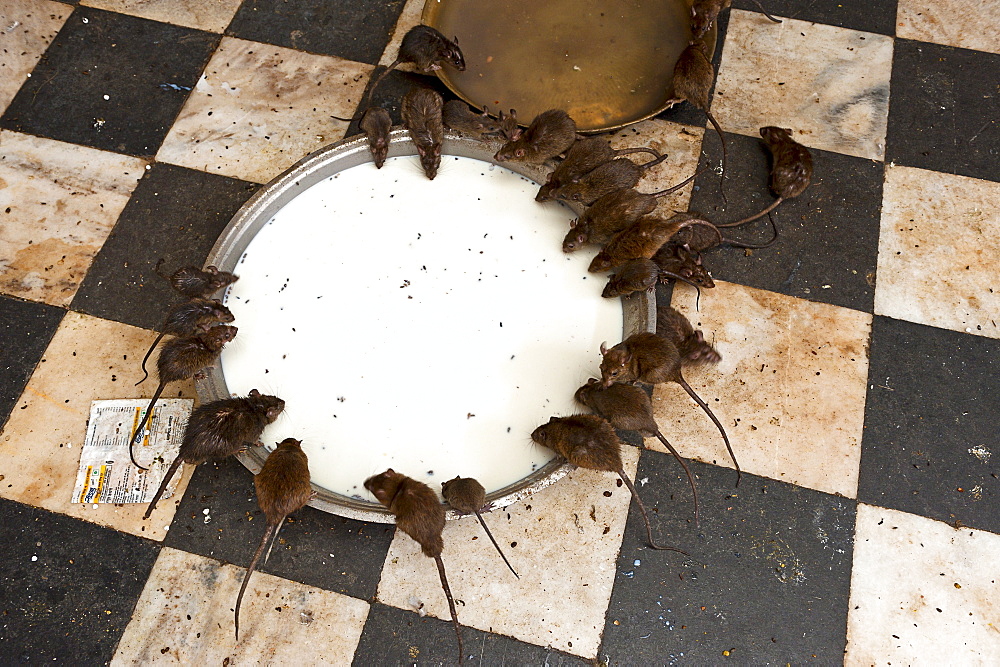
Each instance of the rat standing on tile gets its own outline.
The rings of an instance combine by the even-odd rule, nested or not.
[[[389,469],[384,472],[366,479],[363,486],[372,493],[380,503],[389,508],[395,517],[397,527],[419,544],[424,555],[435,560],[452,617],[452,621],[458,640],[460,665],[464,663],[464,650],[461,631],[453,598],[447,579],[441,555],[444,546],[442,534],[446,520],[444,508],[431,488],[423,483]]]
[[[711,27],[721,12],[731,6],[731,0],[694,0],[691,9],[691,28],[694,39],[700,39]],[[767,18],[776,23],[782,23],[782,21],[771,16],[757,0],[754,1]]]
[[[203,270],[195,266],[182,267],[169,276],[161,271],[161,267],[165,260],[161,258],[154,267],[155,272],[167,281],[171,287],[184,296],[190,298],[206,297],[223,288],[237,281],[239,277],[232,273],[221,271],[216,266],[209,266]]]
[[[390,133],[392,121],[388,111],[378,105],[366,109],[359,123],[359,128],[365,133],[375,166],[380,169],[386,160],[390,139]]]
[[[513,574],[519,579],[519,576],[506,558],[481,515],[481,511],[486,504],[486,490],[475,478],[464,478],[457,476],[451,480],[442,482],[442,494],[448,504],[456,510],[466,514],[474,513],[499,554]]]
[[[418,153],[422,167],[429,179],[434,180],[440,165],[444,129],[442,117],[443,100],[440,94],[430,89],[420,87],[409,90],[403,98],[400,111],[403,119],[404,125],[408,130]]]
[[[634,187],[642,177],[646,170],[664,161],[669,155],[664,155],[643,164],[638,164],[626,158],[618,158],[602,164],[583,176],[575,182],[569,182],[552,191],[552,196],[558,200],[581,202],[588,205],[592,204],[601,197],[620,189]],[[672,190],[681,187],[689,181],[673,186]]]
[[[464,71],[466,66],[463,54],[458,45],[456,36],[454,41],[450,40],[437,30],[427,25],[416,25],[407,32],[402,39],[396,59],[382,72],[369,89],[369,99],[383,78],[399,65],[403,63],[412,63],[420,71],[427,74],[441,69],[445,63],[460,71]]]
[[[200,298],[195,298],[170,308],[158,335],[154,340],[143,359],[141,366],[145,376],[135,386],[141,384],[149,376],[145,366],[148,359],[159,342],[165,335],[169,335],[181,337],[194,335],[202,331],[208,331],[212,325],[219,323],[229,323],[234,321],[234,317],[230,310],[219,301]]]
[[[659,152],[651,148],[641,148],[613,149],[604,137],[588,137],[577,140],[568,150],[565,157],[549,176],[545,184],[541,186],[535,200],[541,202],[550,200],[553,191],[566,184],[576,182],[594,169],[620,156],[642,152],[650,153],[654,158],[662,157]]]
[[[577,138],[576,125],[572,118],[562,109],[552,109],[539,113],[524,131],[516,130],[512,133],[517,137],[505,144],[495,153],[494,158],[499,161],[525,162],[531,164],[540,164],[569,150]]]
[[[306,505],[316,495],[311,486],[307,456],[301,448],[301,441],[287,437],[268,456],[254,480],[258,503],[266,517],[266,527],[260,543],[248,566],[238,595],[235,610],[235,639],[239,641],[239,616],[242,599],[249,580],[269,540],[277,538],[277,534],[286,518]]]

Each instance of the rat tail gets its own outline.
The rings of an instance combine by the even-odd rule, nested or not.
[[[149,374],[146,368],[147,361],[158,344],[166,334],[164,332],[160,332],[149,348],[142,361],[141,367],[144,373],[144,377],[133,386],[137,386],[143,382],[148,378]]]
[[[694,180],[698,176],[706,170],[703,168],[679,183],[664,190],[651,193],[651,196],[658,198],[676,191],[683,187]]]
[[[146,510],[142,520],[147,520],[155,508],[157,503],[160,499],[169,482],[182,462],[181,456],[179,454],[174,460],[165,474],[160,486]]]
[[[137,467],[142,470],[147,470],[149,469],[138,464],[134,456],[134,444],[138,435],[142,433],[144,426],[150,421],[153,408],[165,387],[166,383],[161,382],[156,391],[138,427],[132,434],[129,444],[129,451],[131,462]]]
[[[269,547],[267,552],[264,557],[264,564],[266,564],[268,560],[274,545],[276,543],[278,535],[283,524],[285,520],[284,516],[279,523],[275,531],[274,536]]]
[[[782,23],[783,21],[774,17],[768,13],[759,0],[754,0],[754,2],[758,7],[765,17],[775,23]]]
[[[659,158],[663,157],[661,153],[655,149],[646,147],[640,147],[636,148],[629,148],[616,150],[614,155],[619,156],[641,153],[648,153],[654,156],[654,158]]]
[[[664,154],[646,163],[638,165],[643,170],[650,168],[662,162],[668,158],[670,154]]]
[[[721,128],[717,121],[711,113],[706,110],[705,112],[708,119],[713,126],[719,137],[722,151],[722,172],[720,175],[720,193],[726,206],[728,206],[728,200],[724,190],[724,181],[727,164],[727,151],[725,139]]]
[[[380,73],[368,91],[367,100],[369,104],[376,89],[380,82],[393,70],[399,65],[402,61],[397,57],[384,71]]]
[[[633,497],[636,501],[641,511],[647,531],[647,536],[650,547],[656,550],[666,550],[675,551],[683,554],[689,556],[685,551],[672,547],[659,545],[654,542],[646,508],[632,482],[622,469],[616,472],[629,489]]]
[[[681,465],[685,472],[693,494],[694,504],[695,523],[697,528],[699,525],[699,507],[698,496],[693,476],[687,464],[668,440],[663,436],[661,432],[657,431],[655,435],[664,445]]]
[[[737,472],[737,476],[736,487],[738,487],[741,479],[741,469],[732,448],[727,434],[723,426],[707,404],[702,400],[682,377],[678,377],[677,381],[684,389],[699,405],[706,413],[719,429]]]
[[[166,262],[164,258],[160,258],[156,264],[154,268],[155,273],[164,279],[169,283],[171,283],[171,276],[162,272],[161,269],[162,265]]]
[[[756,249],[761,249],[766,248],[772,245],[777,241],[779,234],[772,213],[768,213],[767,216],[772,227],[773,233],[772,239],[763,244],[749,244],[733,241],[729,239],[723,239],[723,242],[733,247],[739,248]]]
[[[253,556],[251,561],[247,568],[237,599],[235,610],[235,632],[237,643],[239,640],[239,615],[241,603],[248,583],[251,576],[256,567],[262,553],[270,538],[275,532],[276,524],[268,523],[267,527],[259,545]]]
[[[492,534],[479,511],[476,511],[475,513],[486,533],[503,560],[514,575],[519,580],[519,576],[512,566],[494,538]]]
[[[453,624],[457,637],[459,649],[459,665],[464,664],[464,648],[461,630],[457,617],[457,613],[452,594],[447,581],[443,561],[440,554],[434,556],[443,588],[448,602]]]
[[[717,225],[718,228],[724,228],[735,227],[750,222],[770,213],[772,211],[784,200],[782,197],[778,197],[773,203],[763,210],[758,213],[735,222]]]

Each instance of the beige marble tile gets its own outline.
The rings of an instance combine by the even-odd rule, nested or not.
[[[942,328],[1000,339],[1000,281],[996,267],[1000,259],[1000,183],[889,164],[886,168],[881,219],[874,308],[877,314]]]
[[[159,150],[156,159],[178,165],[261,183],[271,180],[307,154],[342,138],[348,123],[331,119],[331,115],[347,118],[353,114],[373,66],[228,37],[224,37]]]
[[[425,0],[407,0],[399,16],[392,36],[379,61],[379,65],[388,66],[394,61],[398,54],[398,49],[405,34],[412,28],[420,23]],[[410,63],[397,65],[397,70],[406,71],[415,71],[414,65]]]
[[[240,642],[235,642],[234,607],[245,569],[232,565],[222,565],[215,560],[165,547],[161,551],[112,660],[111,665],[131,665],[161,663],[196,665],[349,665],[352,659],[368,614],[369,604],[363,601],[259,572],[253,574],[243,600],[240,617]]]
[[[957,530],[944,523],[890,509],[858,504],[856,530],[847,630],[845,665],[1000,665],[1000,582],[995,556],[1000,550],[1000,535],[965,528]]]
[[[139,363],[156,334],[145,330],[69,311],[64,318],[0,434],[0,467],[5,477],[0,485],[0,496],[151,539],[162,540],[193,470],[192,466],[185,466],[174,497],[169,501],[160,503],[148,521],[141,520],[146,505],[80,504],[71,501],[92,400],[151,397],[156,387],[149,381],[139,387],[132,386],[140,378]],[[164,396],[194,398],[193,383],[187,382],[167,387]]]
[[[731,15],[711,109],[724,130],[759,137],[760,126],[775,125],[795,130],[795,139],[810,147],[878,160],[884,157],[893,44],[891,37],[785,18],[781,24],[772,23],[759,13],[733,9]]]
[[[995,53],[1000,53],[1000,5],[994,0],[967,0],[959,3],[954,0],[899,0],[897,7],[896,36],[903,38]]]
[[[0,114],[4,111],[28,77],[42,55],[71,13],[72,7],[62,3],[45,0],[0,0],[0,68]]]
[[[0,293],[59,306],[67,306],[144,172],[147,161],[81,146],[0,129],[0,289]]]
[[[847,497],[856,497],[868,369],[867,350],[872,316],[860,312],[716,280],[716,288],[702,291],[701,312],[694,312],[694,290],[685,286],[674,289],[674,306],[687,315],[695,327],[703,330],[707,340],[714,342],[723,358],[719,365],[687,368],[684,377],[724,424],[743,471]],[[682,455],[731,468],[732,464],[718,429],[679,385],[667,384],[655,387],[653,401],[656,418],[663,433]],[[646,446],[665,451],[657,440],[649,439]]]
[[[673,187],[697,171],[704,129],[661,120],[652,119],[628,127],[613,134],[610,143],[615,149],[648,147],[670,155],[665,161],[649,169],[644,175],[637,187],[641,192],[655,192]],[[675,211],[687,211],[693,188],[693,181],[675,192],[660,198],[655,213],[669,217]],[[626,156],[639,164],[655,159],[651,155],[643,153]]]
[[[223,32],[229,24],[243,0],[81,0],[80,5],[93,7],[144,18],[219,33]]]
[[[615,566],[631,498],[626,486],[617,487],[617,475],[577,469],[552,486],[519,503],[484,517],[521,579],[516,579],[507,569],[473,516],[447,523],[443,558],[461,624],[591,658],[597,654],[615,573]],[[450,614],[433,560],[423,556],[414,540],[397,531],[384,565],[377,595],[379,601],[400,608],[413,610],[417,600],[429,615],[450,620]],[[625,446],[623,452],[626,473],[634,477],[639,450]]]

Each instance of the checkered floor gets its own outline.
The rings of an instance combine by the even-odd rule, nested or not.
[[[522,578],[510,577],[469,520],[448,524],[444,557],[459,606],[469,664],[704,664],[708,663],[993,664],[1000,662],[998,465],[1000,260],[1000,4],[949,0],[763,0],[780,25],[765,20],[751,0],[738,0],[721,22],[713,111],[728,135],[727,207],[711,169],[663,207],[699,210],[722,222],[768,203],[766,153],[756,133],[761,124],[791,127],[816,157],[814,185],[778,210],[779,242],[765,251],[716,250],[705,257],[718,287],[703,293],[698,311],[687,288],[656,295],[690,314],[717,344],[724,361],[687,378],[726,424],[746,474],[738,490],[716,430],[675,387],[657,387],[654,397],[660,427],[692,462],[702,499],[700,527],[694,527],[687,486],[672,458],[655,449],[627,448],[626,457],[662,538],[692,555],[647,550],[640,518],[613,476],[582,471],[488,519]],[[455,642],[433,565],[390,526],[360,523],[306,508],[289,524],[244,604],[242,642],[232,641],[231,611],[240,577],[263,528],[248,471],[232,460],[186,472],[183,491],[143,523],[141,507],[72,505],[69,500],[91,400],[137,396],[131,379],[171,296],[151,269],[161,256],[169,267],[201,262],[229,219],[260,186],[311,151],[342,138],[355,108],[374,71],[391,61],[402,34],[418,20],[423,2],[305,0],[0,0],[0,536],[0,659],[1,663],[376,664],[455,662]],[[616,134],[616,145],[652,144],[672,154],[667,167],[640,186],[647,191],[720,162],[719,142],[701,114],[684,106]],[[419,76],[399,71],[381,85],[376,101],[392,106]],[[733,231],[743,240],[767,231],[753,227]]]

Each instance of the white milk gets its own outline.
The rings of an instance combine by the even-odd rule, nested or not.
[[[241,277],[226,296],[240,333],[222,352],[222,366],[229,392],[244,395],[253,388],[285,399],[286,411],[261,438],[269,448],[287,436],[302,440],[315,484],[338,494],[375,500],[362,486],[365,479],[390,467],[440,490],[440,483],[457,475],[477,477],[489,492],[517,481],[552,459],[554,453],[531,442],[530,431],[553,416],[581,412],[572,399],[576,388],[598,371],[600,342],[622,340],[621,301],[600,298],[606,276],[586,273],[593,249],[565,255],[560,247],[573,213],[561,205],[535,203],[536,184],[508,170],[478,160],[445,156],[436,180],[426,179],[415,157],[391,158],[380,171],[369,163],[342,172],[302,192],[261,229],[234,271]]]

